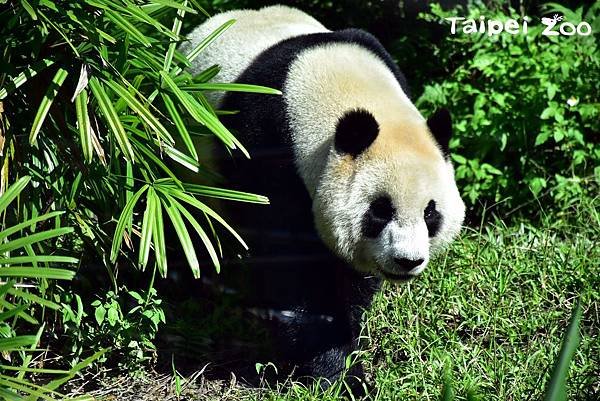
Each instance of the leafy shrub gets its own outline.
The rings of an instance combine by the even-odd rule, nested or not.
[[[574,11],[555,5],[549,5],[546,10],[564,15],[567,21],[576,24],[583,20],[591,24],[595,33],[588,36],[542,36],[542,25],[534,19],[530,24],[529,33],[514,35],[506,33],[494,36],[483,34],[450,34],[449,22],[443,20],[446,16],[467,16],[460,10],[445,11],[436,6],[424,18],[447,25],[448,35],[439,53],[441,63],[450,63],[453,56],[466,60],[442,82],[427,85],[416,105],[431,111],[440,106],[448,107],[453,113],[456,136],[451,143],[458,181],[467,199],[473,204],[477,201],[505,201],[504,208],[517,208],[547,194],[551,195],[555,206],[564,207],[576,201],[581,193],[590,195],[597,190],[600,177],[600,146],[597,135],[600,130],[600,98],[598,90],[600,79],[600,54],[598,46],[598,33],[600,29],[600,4],[596,4],[584,11],[583,6]],[[468,18],[478,19],[481,14],[490,19],[522,18],[513,10],[496,7],[495,12],[485,6],[469,7]]]
[[[5,139],[0,156],[4,180],[9,182],[23,173],[31,174],[37,183],[27,194],[24,207],[31,212],[48,209],[68,210],[67,219],[76,229],[78,236],[73,248],[93,251],[83,254],[102,258],[112,277],[118,265],[156,266],[163,276],[167,273],[165,226],[173,225],[195,276],[199,276],[199,262],[186,225],[193,227],[218,268],[218,257],[212,244],[219,232],[212,228],[212,220],[233,232],[223,220],[197,197],[213,197],[263,203],[268,201],[263,197],[198,185],[184,185],[173,165],[196,172],[198,180],[210,173],[199,159],[194,142],[196,136],[215,135],[227,149],[247,153],[243,146],[220,121],[202,93],[207,90],[249,90],[274,94],[278,92],[266,88],[206,83],[219,72],[215,67],[195,77],[185,71],[195,57],[234,22],[229,21],[200,43],[186,57],[177,51],[177,45],[186,39],[179,33],[185,15],[199,13],[186,2],[89,0],[56,2],[47,0],[41,2],[11,1],[1,12],[3,42],[0,49],[7,63],[0,72],[0,99],[3,103],[2,122]],[[128,249],[137,248],[138,259],[131,264],[124,243]],[[201,225],[196,216],[207,217],[208,222]],[[153,247],[155,258],[149,258]]]
[[[71,280],[76,273],[69,269],[55,267],[61,265],[72,265],[78,261],[71,257],[51,254],[43,245],[73,232],[72,228],[56,226],[48,229],[38,229],[41,225],[50,222],[62,213],[52,212],[10,225],[2,223],[0,229],[0,357],[0,398],[8,400],[35,399],[42,397],[47,400],[62,396],[55,391],[59,386],[72,377],[80,370],[101,355],[103,350],[76,365],[69,370],[50,370],[39,367],[34,362],[34,356],[40,352],[40,345],[45,326],[39,323],[46,311],[61,311],[61,306],[49,299],[48,282],[55,280]],[[23,177],[7,189],[0,197],[0,214],[5,218],[9,207],[28,185],[31,177]],[[35,375],[45,375],[60,376],[52,380],[47,380],[46,386],[39,386],[29,379]]]
[[[229,150],[247,153],[243,146],[219,120],[218,114],[205,99],[206,90],[250,90],[263,93],[278,94],[268,88],[206,83],[219,72],[214,67],[194,77],[185,70],[203,49],[231,26],[233,21],[227,22],[184,56],[176,48],[187,39],[180,32],[185,16],[204,13],[195,1],[138,1],[134,0],[0,1],[0,51],[4,62],[0,64],[0,194],[13,182],[25,175],[31,176],[32,184],[20,195],[19,214],[25,219],[36,218],[50,211],[66,211],[52,216],[55,225],[73,227],[73,234],[56,245],[56,249],[81,260],[81,275],[94,274],[88,266],[102,262],[109,276],[97,290],[100,304],[92,306],[98,311],[108,307],[106,318],[91,324],[87,302],[91,294],[65,292],[54,299],[63,304],[67,334],[73,336],[72,361],[78,361],[83,347],[111,346],[136,360],[152,355],[151,339],[155,335],[162,311],[151,292],[150,302],[125,310],[124,297],[135,294],[118,283],[119,270],[135,267],[165,276],[168,272],[166,231],[172,229],[195,276],[200,274],[200,261],[204,256],[219,269],[221,227],[242,243],[241,239],[219,215],[207,206],[203,198],[215,198],[260,203],[269,202],[265,197],[200,185],[202,178],[212,173],[199,158],[195,143],[197,137],[214,135]],[[181,170],[190,170],[198,180],[187,184],[181,178]],[[7,219],[16,219],[17,212],[9,210]]]
[[[100,361],[105,363],[110,360],[122,370],[134,373],[139,372],[139,368],[154,360],[156,348],[153,343],[161,323],[165,323],[165,316],[162,306],[162,301],[158,299],[156,289],[152,288],[147,292],[140,292],[121,288],[119,292],[111,291],[99,296],[91,304],[88,312],[78,295],[72,293],[63,295],[62,325],[67,336],[67,343],[70,348],[68,358],[71,365],[77,364],[86,350],[100,347],[110,349],[114,351]]]

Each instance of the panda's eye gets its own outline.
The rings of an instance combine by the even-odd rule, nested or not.
[[[392,204],[391,199],[387,196],[380,196],[371,203],[369,209],[365,215],[363,227],[365,236],[372,238],[377,237],[393,217],[395,210]]]
[[[434,200],[430,200],[427,206],[424,211],[424,218],[428,231],[429,237],[434,237],[439,231],[442,221],[442,216],[439,211],[436,210],[436,204]]]
[[[383,196],[378,198],[372,202],[370,207],[370,211],[374,217],[380,219],[390,221],[394,213],[394,209],[391,202],[390,198],[386,196]]]

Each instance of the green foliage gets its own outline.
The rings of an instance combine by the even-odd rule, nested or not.
[[[35,365],[32,358],[42,351],[39,347],[45,327],[41,322],[45,313],[61,310],[61,306],[49,299],[48,280],[71,280],[75,274],[71,269],[53,267],[61,265],[72,265],[78,261],[74,258],[46,253],[44,245],[72,232],[69,227],[61,228],[56,223],[54,229],[47,227],[61,214],[54,212],[38,216],[10,226],[3,223],[0,227],[0,355],[0,398],[8,400],[21,400],[42,398],[51,400],[64,397],[55,390],[63,383],[100,356],[104,351],[98,353],[67,370],[46,369]],[[5,218],[9,207],[19,197],[30,181],[30,177],[23,177],[7,189],[0,197],[0,213]],[[34,376],[44,375],[57,378],[47,381],[46,386],[40,386],[29,380]]]
[[[111,281],[95,289],[98,298],[90,310],[87,304],[94,295],[50,286],[57,304],[62,304],[62,325],[69,345],[71,365],[79,363],[89,348],[110,347],[120,366],[130,368],[154,357],[152,341],[164,316],[154,288],[145,293],[124,288],[117,278],[124,268],[139,267],[164,276],[168,273],[167,248],[174,244],[165,238],[173,231],[195,277],[199,277],[203,257],[220,270],[221,233],[226,232],[244,247],[243,239],[204,200],[210,198],[267,204],[266,197],[198,184],[216,174],[198,156],[196,139],[212,135],[230,152],[248,153],[234,135],[218,120],[219,110],[214,110],[204,96],[205,91],[245,91],[279,96],[278,91],[258,86],[208,82],[219,70],[214,68],[193,77],[187,70],[193,60],[236,21],[228,21],[184,55],[176,49],[186,38],[179,33],[187,16],[206,14],[197,1],[139,1],[135,0],[35,1],[13,0],[0,7],[0,51],[5,62],[0,66],[0,191],[25,174],[35,183],[20,195],[20,215],[33,221],[49,220],[54,229],[29,235],[28,241],[41,242],[73,231],[73,235],[55,242],[52,249],[79,258],[84,283],[100,260]],[[4,276],[16,277],[32,275],[27,266],[5,267]],[[63,278],[63,271],[50,267],[34,273],[45,280]],[[192,173],[193,183],[185,183],[181,178],[183,169]],[[144,303],[131,306],[124,298],[137,299],[141,293]],[[0,243],[0,253],[20,243]],[[15,219],[18,214],[11,210],[7,219]],[[55,335],[57,343],[66,340]]]
[[[239,239],[238,235],[214,212],[197,198],[214,197],[247,202],[268,203],[265,197],[205,186],[192,187],[181,181],[177,172],[182,169],[190,170],[201,180],[213,173],[199,160],[194,138],[213,134],[227,149],[248,155],[243,146],[221,122],[203,94],[205,90],[246,91],[277,95],[272,89],[249,85],[206,83],[214,74],[191,75],[186,70],[193,60],[235,21],[229,21],[184,56],[176,48],[185,38],[179,34],[185,16],[204,11],[190,2],[88,0],[82,1],[45,1],[32,3],[13,1],[1,11],[3,44],[0,50],[8,63],[0,73],[0,98],[4,104],[3,123],[2,182],[8,182],[22,174],[31,174],[37,184],[27,195],[24,207],[33,214],[50,206],[57,210],[69,210],[63,218],[77,229],[73,249],[90,251],[90,259],[102,257],[111,277],[119,264],[134,264],[143,269],[150,263],[157,263],[162,276],[167,272],[165,229],[172,224],[195,277],[200,275],[198,257],[186,227],[191,226],[199,235],[214,265],[219,268],[218,255],[213,244],[219,233],[211,228],[213,219]],[[181,202],[193,205],[199,213],[183,212]],[[130,262],[128,252],[137,247],[137,262]],[[155,258],[149,259],[149,249],[154,249]],[[21,139],[23,134],[28,134],[28,142]]]
[[[65,298],[63,305],[62,322],[65,332],[68,336],[71,355],[69,357],[71,366],[78,363],[83,352],[88,349],[100,347],[113,350],[102,362],[110,360],[121,369],[134,373],[139,372],[140,368],[155,358],[156,349],[153,341],[161,323],[165,323],[165,317],[162,307],[162,301],[158,299],[156,290],[152,287],[149,292],[141,292],[123,289],[119,292],[109,291],[92,302],[89,309],[85,310],[80,298],[76,294]]]
[[[477,201],[505,201],[506,209],[520,206],[550,193],[556,208],[570,206],[583,194],[591,195],[598,189],[600,154],[600,145],[596,138],[600,130],[600,101],[597,84],[600,80],[600,52],[598,46],[598,35],[600,24],[600,2],[586,9],[581,7],[574,11],[552,5],[546,7],[547,11],[568,15],[567,21],[576,24],[583,20],[591,24],[595,33],[589,36],[542,36],[542,25],[535,19],[531,22],[528,34],[470,35],[459,33],[451,36],[449,25],[443,18],[457,15],[478,19],[481,14],[490,19],[522,18],[513,10],[480,6],[448,11],[436,6],[423,18],[443,24],[448,30],[447,39],[440,45],[439,62],[451,64],[456,57],[464,61],[442,82],[427,85],[417,103],[420,108],[431,111],[444,105],[451,110],[454,118],[455,137],[451,143],[457,178],[465,196],[473,204]]]

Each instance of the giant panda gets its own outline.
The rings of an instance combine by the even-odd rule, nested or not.
[[[456,185],[448,148],[451,135],[450,113],[444,109],[425,119],[411,102],[405,78],[381,44],[372,35],[357,29],[331,31],[300,10],[284,6],[273,6],[255,10],[237,10],[215,15],[190,33],[190,40],[180,48],[184,54],[226,22],[235,18],[235,24],[215,41],[194,61],[190,71],[196,74],[216,64],[221,67],[215,81],[261,85],[281,90],[282,96],[234,92],[211,94],[209,99],[217,109],[230,111],[222,119],[253,156],[248,160],[212,147],[220,170],[234,188],[264,194],[270,198],[270,206],[239,205],[229,211],[229,218],[240,228],[250,246],[250,255],[241,255],[242,269],[226,269],[254,294],[256,303],[271,311],[277,311],[279,335],[275,345],[278,360],[291,365],[296,375],[336,380],[344,371],[346,357],[357,349],[361,316],[384,281],[403,282],[421,274],[433,255],[444,249],[460,231],[465,209]],[[362,368],[355,364],[347,374],[362,377]]]

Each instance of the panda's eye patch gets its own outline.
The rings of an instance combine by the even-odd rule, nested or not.
[[[439,231],[442,221],[442,216],[440,212],[436,208],[436,204],[434,200],[430,200],[427,206],[424,211],[424,218],[428,231],[429,237],[434,237]]]
[[[380,196],[372,202],[365,216],[364,221],[363,228],[365,236],[372,238],[377,237],[385,227],[392,219],[395,211],[390,198],[387,196]]]

